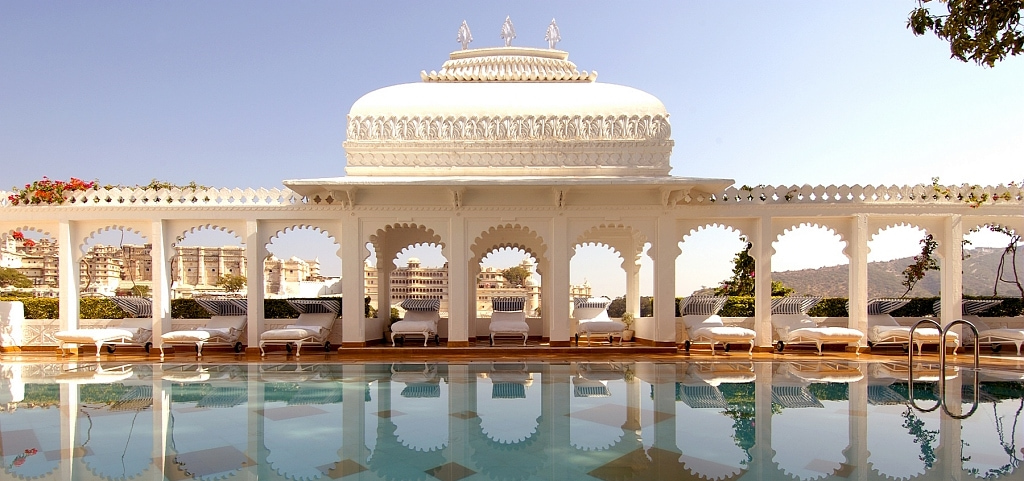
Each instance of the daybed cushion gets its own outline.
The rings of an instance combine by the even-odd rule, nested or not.
[[[232,316],[213,316],[203,327],[207,329],[230,329],[241,330],[245,325],[247,321],[247,316],[243,315],[236,315]]]
[[[289,325],[281,329],[275,329],[264,332],[261,336],[261,340],[295,340],[313,337],[319,337],[324,330],[321,326],[311,326]]]
[[[81,329],[55,332],[54,337],[66,343],[95,343],[99,341],[111,341],[132,340],[139,336],[141,331],[148,331],[148,329],[130,328],[101,328],[97,329]]]
[[[395,322],[391,327],[393,333],[412,333],[435,332],[437,329],[437,323],[439,319],[439,311],[433,310],[407,310],[403,320]]]
[[[841,327],[818,327],[815,321],[802,314],[774,314],[771,321],[775,326],[781,340],[786,341],[794,339],[807,339],[831,343],[858,342],[864,338],[864,334],[856,329]]]
[[[513,333],[528,333],[529,327],[525,320],[526,316],[524,311],[513,312],[493,311],[489,325],[490,332]]]
[[[691,339],[696,339],[705,338],[729,342],[749,341],[755,337],[756,333],[752,330],[736,326],[725,326],[723,321],[719,315],[684,315],[683,320]]]
[[[910,330],[910,326],[902,326],[891,316],[887,314],[878,314],[874,315],[868,315],[868,338],[873,342],[897,342],[889,338],[895,338],[898,340],[909,340]],[[914,332],[914,340],[929,343],[936,343],[941,341],[941,331],[933,327],[919,327]],[[958,339],[957,333],[950,331],[948,335],[947,341],[952,342]]]

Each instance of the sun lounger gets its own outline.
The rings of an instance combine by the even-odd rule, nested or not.
[[[1000,299],[962,299],[962,318],[973,324],[978,331],[978,340],[979,344],[989,345],[993,352],[1000,352],[1003,343],[1013,343],[1017,350],[1017,356],[1021,356],[1021,348],[1024,343],[1024,328],[991,328],[979,314],[1001,303]],[[941,300],[936,300],[933,309],[936,314],[941,313]],[[972,331],[966,334],[973,335]]]
[[[401,305],[406,311],[403,319],[392,324],[391,328],[392,346],[396,346],[396,340],[404,345],[405,336],[424,336],[424,347],[431,338],[439,347],[439,339],[437,325],[440,318],[439,312],[440,300],[436,299],[405,299]]]
[[[771,322],[778,336],[777,348],[778,352],[782,352],[787,344],[815,344],[818,354],[822,356],[822,344],[845,344],[856,343],[858,356],[865,338],[864,333],[855,329],[843,327],[821,327],[806,313],[820,301],[821,297],[780,297],[772,300],[772,309]]]
[[[580,337],[585,336],[589,346],[593,336],[606,337],[611,344],[614,336],[618,336],[620,346],[622,342],[622,333],[625,329],[624,323],[610,319],[606,310],[612,301],[606,297],[601,298],[575,298],[574,303],[573,317],[577,323],[577,331],[575,335],[576,344],[578,347]]]
[[[122,296],[109,298],[123,310],[132,317],[126,318],[116,321],[114,325],[104,328],[88,328],[60,331],[56,332],[54,336],[59,342],[59,347],[62,354],[66,354],[65,349],[67,344],[93,344],[97,345],[96,356],[100,357],[102,348],[105,344],[108,353],[114,353],[117,345],[134,345],[143,346],[146,352],[150,351],[152,345],[150,341],[152,337],[152,309],[151,299],[147,298]]]
[[[489,325],[490,336],[490,345],[494,346],[495,335],[522,335],[524,347],[528,338],[529,327],[526,321],[525,305],[526,297],[493,297],[492,302],[492,313]]]
[[[164,357],[164,344],[177,345],[175,344],[195,345],[197,356],[202,356],[203,347],[211,345],[232,346],[236,354],[243,350],[243,344],[239,340],[247,324],[247,302],[245,298],[239,299],[195,299],[197,303],[213,316],[201,327],[191,330],[172,331],[162,335],[160,341],[161,357]]]
[[[905,350],[909,349],[910,335],[910,327],[901,325],[889,314],[910,302],[906,299],[873,299],[868,301],[868,343],[869,347],[880,345],[901,345]],[[940,344],[942,340],[941,332],[937,328],[927,327],[919,327],[914,332],[914,342],[920,355],[923,344]],[[948,332],[947,343],[954,344],[954,355],[959,344],[959,336],[953,332]]]
[[[324,352],[330,352],[331,344],[328,339],[338,314],[341,309],[341,302],[336,299],[317,299],[313,300],[288,300],[289,305],[301,314],[292,323],[281,329],[274,329],[263,332],[260,337],[259,345],[261,356],[265,356],[265,345],[284,345],[288,353],[292,353],[292,344],[295,348],[295,356],[299,357],[302,343],[314,343],[323,346]]]
[[[721,342],[728,353],[729,343],[748,343],[750,347],[747,355],[752,355],[756,333],[752,330],[736,326],[726,326],[721,317],[717,315],[727,300],[727,296],[690,296],[681,300],[679,309],[689,338],[684,341],[684,349],[688,352],[693,343],[710,343],[712,355],[715,355],[715,345]]]

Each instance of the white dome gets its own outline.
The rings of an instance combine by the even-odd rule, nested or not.
[[[346,148],[348,176],[448,176],[457,175],[503,176],[512,175],[545,176],[667,176],[670,169],[669,158],[673,144],[665,105],[653,95],[627,86],[595,83],[596,73],[578,72],[564,51],[508,47],[457,51],[439,72],[421,73],[423,82],[390,86],[366,94],[353,104],[348,117]]]

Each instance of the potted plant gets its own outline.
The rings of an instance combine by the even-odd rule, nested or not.
[[[622,341],[632,341],[635,333],[633,329],[633,325],[635,321],[634,315],[630,312],[626,312],[621,316],[621,321],[625,325],[625,329],[622,334]]]

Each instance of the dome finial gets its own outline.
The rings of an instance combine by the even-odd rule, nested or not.
[[[548,43],[550,49],[555,49],[557,44],[561,39],[559,29],[554,18],[553,18],[551,22],[547,28],[545,39]]]
[[[508,15],[502,26],[501,31],[501,38],[504,39],[505,46],[507,47],[511,46],[512,39],[516,38],[516,35],[514,27],[510,19]]]
[[[457,41],[462,45],[462,49],[464,50],[468,49],[469,43],[473,41],[471,32],[466,21],[464,20],[458,30],[457,37]]]

